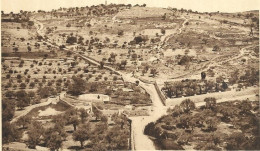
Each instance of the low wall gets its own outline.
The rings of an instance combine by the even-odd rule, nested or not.
[[[101,64],[99,64],[100,62],[99,61],[85,55],[78,54],[80,57],[86,60],[90,63],[98,66]],[[120,75],[120,73],[119,73],[115,70],[112,68],[108,66],[104,66],[103,68],[113,72],[118,75]]]
[[[26,115],[32,110],[35,108],[49,105],[50,103],[51,105],[51,101],[50,100],[46,100],[48,101],[41,103],[29,106],[27,107],[29,108],[25,109],[23,113],[16,117],[11,120],[10,123],[16,122],[18,119]]]
[[[76,107],[75,106],[64,100],[60,99],[59,102],[63,104],[65,104],[72,107]]]
[[[160,90],[158,85],[156,81],[154,84],[154,85],[157,92],[164,106],[166,105],[166,97],[162,94],[161,90]]]
[[[129,119],[131,122],[130,128],[131,136],[130,138],[131,146],[130,150],[136,150],[135,147],[134,143],[135,145],[134,140],[134,131],[132,127],[132,121],[133,120]]]

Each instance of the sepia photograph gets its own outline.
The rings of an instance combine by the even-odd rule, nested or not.
[[[135,150],[141,151],[158,150],[260,150],[259,72],[259,0],[99,0],[1,0],[1,136],[1,151],[101,151],[120,150],[124,151]]]

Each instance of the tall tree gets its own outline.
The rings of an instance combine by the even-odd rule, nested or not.
[[[79,127],[73,134],[73,140],[75,141],[79,141],[81,145],[81,148],[85,147],[84,146],[84,142],[89,139],[91,135],[90,131],[90,127],[89,123],[86,123],[86,124],[79,126]]]
[[[62,147],[62,143],[64,139],[64,135],[60,135],[59,131],[63,131],[61,129],[57,131],[58,130],[54,128],[50,128],[46,130],[45,131],[44,136],[44,140],[47,147],[51,149],[50,150],[54,151],[56,150],[58,151],[60,147],[61,148]]]
[[[70,93],[73,95],[78,95],[82,93],[86,90],[86,85],[85,80],[84,80],[79,77],[73,76],[72,79],[73,79],[73,83],[69,86],[68,91]]]
[[[40,122],[35,121],[34,120],[30,126],[29,125],[28,134],[28,147],[34,149],[37,147],[35,146],[39,144],[41,140],[41,136],[43,135],[43,127],[42,127]]]
[[[82,108],[80,109],[79,110],[80,114],[79,112],[80,115],[79,115],[81,119],[81,121],[83,124],[88,116],[89,116],[87,110],[86,110]]]

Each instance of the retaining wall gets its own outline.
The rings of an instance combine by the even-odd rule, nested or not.
[[[154,84],[154,85],[157,92],[164,106],[166,105],[166,97],[162,94],[161,90],[160,90],[158,85],[156,81]]]

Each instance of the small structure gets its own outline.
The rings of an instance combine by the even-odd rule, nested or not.
[[[134,90],[132,89],[127,88],[123,88],[121,89],[125,92],[134,92]]]
[[[89,102],[93,102],[91,103],[95,102],[99,102],[108,103],[110,101],[110,97],[108,95],[98,94],[82,94],[84,95],[80,95],[79,98],[80,101]]]

